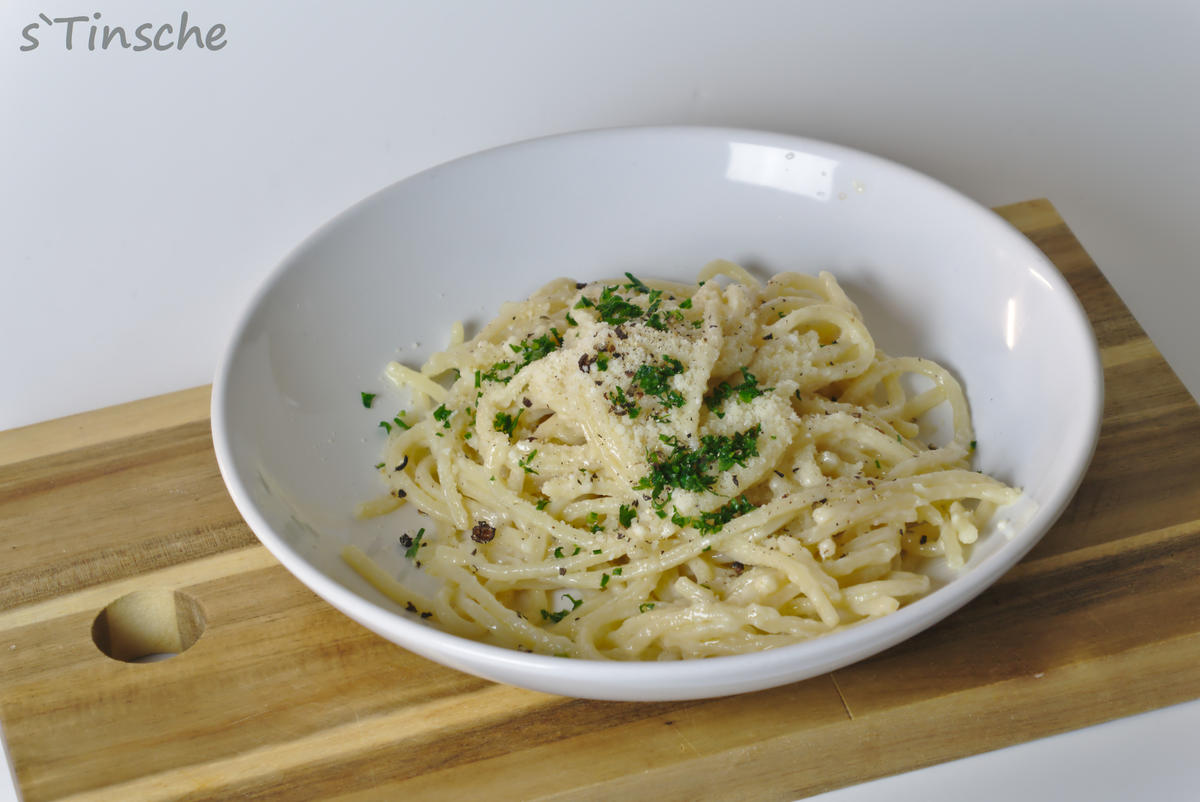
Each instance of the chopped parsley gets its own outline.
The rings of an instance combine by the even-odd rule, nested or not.
[[[694,519],[693,523],[702,534],[714,534],[720,531],[726,523],[755,509],[754,505],[742,495],[733,499],[721,507],[710,512],[702,513],[699,520]]]
[[[677,511],[671,516],[671,522],[681,527],[691,526],[695,528],[702,534],[714,534],[720,532],[724,526],[734,518],[741,516],[755,509],[754,505],[743,495],[730,500],[729,502],[713,511],[701,513],[698,517],[688,517],[681,514]]]
[[[626,505],[620,505],[619,512],[619,521],[621,526],[626,528],[630,526],[636,517],[636,510],[633,508]]]
[[[970,450],[972,451],[976,450],[977,442],[978,441],[972,440],[970,443]]]
[[[766,392],[775,388],[758,388],[756,377],[748,371],[746,365],[740,368],[744,381],[739,385],[730,385],[727,381],[723,381],[714,389],[713,394],[704,399],[706,406],[720,418],[724,418],[724,413],[717,410],[726,400],[735,395],[743,403],[747,403]]]
[[[532,467],[532,461],[538,452],[536,448],[525,457],[518,461],[518,465],[528,474],[538,474],[538,471]],[[539,501],[540,505],[543,502]],[[546,501],[548,504],[548,498]]]
[[[682,444],[673,436],[660,435],[660,440],[673,448],[672,453],[657,459],[651,455],[651,473],[639,481],[635,489],[650,489],[655,501],[661,505],[669,498],[672,489],[699,492],[710,491],[717,478],[709,471],[725,472],[735,465],[745,467],[748,459],[758,455],[757,440],[762,426],[756,425],[749,430],[729,436],[723,435],[703,435],[699,448],[693,450]]]
[[[481,379],[487,381],[505,383],[511,380],[513,374],[504,375],[515,364],[510,361],[501,361],[493,364],[489,370],[481,374]]]
[[[644,613],[655,608],[655,604],[652,602],[647,602],[639,605],[639,612]]]
[[[495,363],[486,371],[476,372],[475,386],[479,387],[483,381],[488,381],[506,384],[523,368],[536,361],[561,348],[564,340],[556,328],[551,328],[549,333],[535,338],[527,338],[519,343],[509,345],[510,349],[520,357],[519,361],[504,360]]]
[[[376,398],[377,394],[373,393],[361,392],[361,401],[364,408],[371,408],[374,399]]]
[[[535,505],[536,509],[540,511],[545,509],[549,505],[550,501],[548,498],[542,498],[537,501]]]
[[[666,326],[662,319],[660,311],[662,290],[653,290],[648,294],[649,304],[646,313],[646,325],[660,331],[665,330]]]
[[[583,295],[573,308],[580,309],[594,308],[602,321],[614,326],[640,318],[643,313],[642,308],[620,296],[617,292],[617,287],[609,286],[602,289],[599,299],[595,302]]]
[[[516,427],[520,417],[524,410],[518,410],[517,414],[513,416],[503,412],[497,412],[493,421],[493,426],[494,430],[505,434],[511,436]]]
[[[681,374],[684,370],[683,364],[678,360],[668,355],[662,355],[662,365],[643,364],[639,366],[633,377],[634,383],[639,388],[647,395],[658,398],[663,404],[669,407],[682,407],[685,403],[685,398],[681,393],[670,386],[669,379],[673,376]]]
[[[544,609],[540,610],[543,620],[548,620],[554,623],[558,623],[570,613],[577,609],[583,604],[583,600],[574,598],[568,594],[564,594],[564,598],[571,602],[572,606],[569,610],[565,609],[552,613]]]
[[[509,345],[515,353],[521,355],[522,359],[519,369],[548,355],[562,346],[563,341],[556,328],[551,328],[550,333],[531,340],[528,339],[517,344]]]
[[[409,538],[406,536],[401,539],[402,544],[407,546],[405,553],[406,558],[412,559],[416,557],[422,544],[422,539],[426,530],[422,527],[414,538]],[[407,537],[408,542],[404,542]]]
[[[444,429],[449,429],[451,425],[450,424],[449,419],[453,412],[443,404],[438,407],[432,414],[434,419],[442,423]]]
[[[651,292],[650,288],[639,279],[629,272],[625,272],[625,276],[629,279],[631,283],[624,285],[626,289],[630,289],[645,293],[649,293]]]
[[[609,573],[603,573],[601,578],[600,585],[600,589],[605,589],[610,579]]]
[[[392,424],[386,421],[380,421],[378,425],[384,428],[386,432],[390,434],[392,430]]]
[[[595,533],[604,530],[604,527],[600,525],[598,512],[593,511],[588,513],[586,520],[590,532]],[[593,553],[596,553],[600,550],[597,550]]]
[[[604,395],[611,403],[611,413],[618,415],[627,415],[632,419],[636,419],[643,410],[636,400],[647,397],[654,398],[668,408],[682,407],[687,402],[683,395],[669,384],[670,378],[683,372],[685,367],[679,360],[667,355],[663,355],[661,364],[643,364],[632,374],[633,382],[627,390],[619,385]],[[661,413],[652,413],[651,418],[661,421],[664,419]],[[600,364],[599,355],[595,363]],[[607,358],[603,366],[607,368]]]
[[[612,402],[612,406],[611,410],[614,414],[621,415],[627,415],[632,419],[636,419],[641,411],[641,407],[634,401],[628,398],[623,388],[617,387],[605,395],[605,398]]]
[[[621,286],[615,285],[603,287],[598,298],[593,300],[587,296],[581,296],[573,308],[578,309],[594,309],[601,320],[607,324],[615,326],[644,318],[645,325],[660,331],[666,329],[666,319],[683,319],[682,313],[677,310],[662,311],[663,290],[653,289],[627,271],[626,276],[630,279],[629,283]],[[648,304],[645,309],[619,293],[621,289],[646,295]],[[686,306],[680,305],[684,308],[690,308],[690,300]]]

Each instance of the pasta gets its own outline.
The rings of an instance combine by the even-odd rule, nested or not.
[[[401,537],[410,557],[441,584],[433,596],[416,594],[385,574],[355,547],[344,558],[379,589],[454,633],[512,648],[587,659],[670,660],[733,654],[790,644],[889,613],[928,592],[931,582],[923,567],[938,560],[959,568],[996,507],[1013,502],[1020,492],[968,467],[975,445],[964,392],[946,369],[926,359],[888,356],[877,349],[857,309],[831,275],[778,274],[764,285],[736,264],[718,260],[705,267],[695,285],[627,278],[583,284],[567,279],[553,280],[524,302],[503,304],[499,316],[468,341],[456,325],[452,344],[417,370],[392,362],[385,374],[411,394],[410,408],[394,419],[379,471],[391,494],[364,505],[362,515],[382,514],[411,503],[430,519],[428,528]],[[922,423],[934,409],[948,409],[953,426],[942,442],[928,442]]]

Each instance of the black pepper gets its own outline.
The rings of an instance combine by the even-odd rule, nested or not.
[[[480,521],[473,527],[471,538],[475,543],[486,543],[491,541],[495,535],[495,531],[494,527],[485,521]]]

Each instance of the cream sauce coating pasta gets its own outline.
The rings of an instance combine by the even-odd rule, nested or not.
[[[382,514],[409,502],[430,518],[429,530],[411,551],[441,588],[431,599],[407,591],[352,547],[344,557],[378,588],[451,632],[516,649],[588,659],[670,660],[740,653],[794,643],[890,612],[928,592],[931,579],[920,567],[938,559],[957,569],[996,508],[1014,501],[1020,492],[969,468],[975,445],[964,393],[951,373],[928,359],[888,356],[877,348],[857,309],[831,275],[778,274],[763,285],[736,264],[719,260],[705,267],[695,285],[627,278],[583,284],[565,278],[550,282],[526,301],[504,304],[496,318],[466,342],[459,327],[451,345],[418,370],[392,363],[386,375],[411,393],[412,405],[388,437],[381,473],[391,497],[364,504],[363,515]],[[921,419],[934,408],[947,408],[954,425],[944,443],[923,440]]]

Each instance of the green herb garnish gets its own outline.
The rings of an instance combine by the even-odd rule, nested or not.
[[[743,376],[743,382],[739,385],[730,385],[727,381],[723,381],[714,389],[713,394],[704,399],[706,406],[720,417],[724,417],[724,413],[717,410],[727,399],[735,395],[743,403],[747,403],[766,392],[775,388],[758,388],[756,377],[748,371],[747,366],[742,366],[740,370]]]
[[[493,426],[494,430],[505,434],[511,436],[518,423],[520,417],[524,410],[517,411],[516,417],[503,412],[497,412],[493,421]]]
[[[433,413],[434,419],[442,422],[443,428],[448,429],[450,428],[449,419],[453,411],[442,404]]]
[[[637,305],[628,301],[617,294],[614,287],[605,287],[602,291],[600,298],[595,307],[602,321],[615,326],[640,318],[643,314],[644,310]]]
[[[378,395],[374,393],[360,392],[363,407],[367,408],[371,407],[374,399]]]
[[[619,521],[621,526],[625,528],[630,527],[636,516],[636,511],[634,508],[624,505],[620,505],[619,512]]]
[[[582,599],[576,599],[568,594],[564,594],[564,598],[572,602],[572,607],[568,610],[566,609],[551,613],[544,609],[540,610],[543,620],[548,620],[554,623],[558,623],[570,613],[579,608],[583,603]]]
[[[669,407],[682,407],[685,403],[685,398],[681,393],[671,387],[669,380],[672,376],[680,374],[684,371],[684,366],[680,361],[668,355],[662,355],[662,365],[643,364],[639,367],[633,377],[634,385],[638,387],[646,394],[657,398],[665,405]]]
[[[660,435],[660,440],[673,448],[671,453],[658,459],[651,458],[651,473],[639,481],[634,489],[649,489],[657,502],[664,503],[673,489],[697,492],[710,491],[717,478],[709,471],[725,472],[735,465],[744,467],[748,459],[758,455],[757,439],[762,427],[757,425],[746,431],[731,436],[717,435],[702,436],[700,447],[694,450],[678,442],[677,438]]]
[[[522,361],[518,369],[519,370],[525,366],[546,356],[562,346],[563,341],[556,328],[550,328],[550,334],[545,334],[531,340],[526,340],[518,344],[509,346],[514,352],[521,355]]]
[[[503,383],[507,383],[512,379],[512,374],[505,375],[514,364],[509,361],[501,361],[493,364],[489,370],[481,374],[481,380]]]
[[[611,412],[618,415],[626,414],[632,419],[636,419],[640,413],[641,407],[632,400],[627,397],[624,388],[617,387],[605,395],[605,398],[611,401],[613,405]]]
[[[697,529],[703,534],[715,534],[734,518],[739,517],[755,509],[754,505],[749,502],[744,495],[735,498],[716,510],[701,514],[699,521],[693,521]]]
[[[475,386],[479,387],[484,380],[506,384],[523,368],[536,361],[561,348],[564,340],[556,328],[551,328],[550,332],[509,346],[514,353],[520,356],[520,360],[515,362],[507,360],[496,362],[486,371],[477,373]]]
[[[647,293],[651,291],[649,287],[631,273],[629,272],[625,272],[625,276],[630,279],[630,283],[625,285],[625,289],[632,289],[640,292]]]
[[[421,528],[408,546],[405,552],[405,556],[410,559],[414,558],[417,556],[425,530],[424,528]]]

